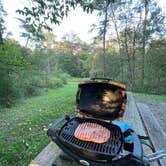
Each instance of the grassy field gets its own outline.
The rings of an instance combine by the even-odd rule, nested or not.
[[[137,99],[145,101],[145,100],[158,101],[162,102],[166,102],[166,95],[154,95],[139,93],[134,93],[134,95]]]
[[[14,107],[9,109],[1,109],[0,112],[0,166],[27,166],[30,161],[47,145],[50,140],[46,134],[47,129],[51,123],[59,117],[65,114],[73,114],[75,106],[75,96],[77,88],[78,80],[73,80],[73,81],[64,86],[64,87],[48,91],[39,96],[28,99],[21,102]],[[159,96],[153,95],[139,94],[135,93],[134,95],[138,98],[145,100],[155,100],[166,101],[166,96]]]
[[[57,89],[46,92],[40,96],[35,97],[25,100],[14,107],[9,109],[1,109],[0,112],[0,166],[27,166],[30,161],[40,152],[45,145],[47,145],[50,140],[46,134],[47,129],[50,124],[59,117],[65,114],[70,114],[74,112],[75,100],[75,96],[77,87],[77,83],[76,81],[66,85],[62,88]]]

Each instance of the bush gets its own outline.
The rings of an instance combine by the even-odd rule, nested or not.
[[[71,76],[69,74],[62,72],[64,71],[59,71],[56,77],[60,78],[62,80],[63,84],[67,84],[67,80],[70,79]]]
[[[15,83],[19,93],[20,93],[20,97],[29,97],[37,95],[39,95],[46,85],[46,79],[44,75],[33,69],[29,68],[27,69],[25,69],[18,72],[18,74],[14,74],[13,77],[14,80],[15,78]]]
[[[49,79],[48,77],[47,83],[47,87],[49,88],[53,88],[51,89],[55,88],[62,87],[64,84],[62,79],[54,77],[50,77]]]
[[[14,104],[16,100],[20,97],[20,95],[17,88],[15,84],[16,82],[11,76],[11,70],[8,70],[5,65],[4,67],[3,64],[1,64],[0,69],[0,74],[1,78],[0,79],[0,105],[3,107],[9,107],[13,104]]]
[[[0,87],[0,105],[3,107],[11,107],[19,97],[19,94],[16,87],[14,85],[11,79],[10,78],[9,76],[7,80],[7,77],[3,78],[1,76]]]

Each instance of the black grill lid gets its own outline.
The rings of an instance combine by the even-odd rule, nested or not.
[[[126,105],[126,92],[125,85],[114,82],[108,82],[104,81],[100,82],[96,81],[89,81],[91,82],[87,82],[80,84],[79,83],[76,100],[77,107],[76,111],[84,115],[96,118],[113,120],[118,119],[123,117],[124,112]]]

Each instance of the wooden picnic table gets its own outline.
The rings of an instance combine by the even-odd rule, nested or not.
[[[149,144],[156,150],[154,151],[162,150],[166,150],[166,135],[151,111],[147,105],[140,103],[136,103],[134,98],[131,92],[127,92],[127,106],[126,111],[124,115],[124,122],[131,125],[136,132],[138,134],[142,136],[148,136],[150,139],[145,142]],[[33,159],[29,165],[30,166],[80,166],[80,164],[76,162],[64,154],[59,148],[56,144],[51,141],[36,157],[34,160]],[[161,160],[153,161],[150,166],[166,166],[166,159],[159,159]],[[143,145],[143,150],[146,155],[152,153],[152,150],[148,147]]]

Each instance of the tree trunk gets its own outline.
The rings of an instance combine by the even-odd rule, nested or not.
[[[121,49],[121,43],[118,30],[117,23],[115,17],[114,11],[112,7],[112,6],[111,4],[112,17],[111,17],[115,28],[117,40],[119,52],[120,57],[120,61],[121,71],[122,76],[121,79],[122,77],[122,82],[124,82],[124,71],[123,67],[124,69],[123,64],[123,55]]]
[[[103,36],[103,77],[107,76],[106,75],[106,35],[107,25],[108,11],[108,4],[109,6],[108,0],[106,0],[105,13],[104,23]]]
[[[148,10],[148,6],[149,0],[144,0],[144,16],[143,27],[143,31],[142,46],[142,70],[141,74],[142,74],[141,82],[141,86],[144,87],[144,83],[145,71],[145,66],[144,68],[145,62],[145,53],[146,39],[146,32],[147,22]]]
[[[133,80],[132,76],[132,72],[131,63],[131,59],[129,51],[129,49],[127,41],[127,33],[125,28],[125,36],[124,34],[125,39],[124,44],[125,44],[125,48],[127,56],[128,64],[128,71],[129,75],[128,73],[129,77],[130,78],[128,78],[130,82],[130,88],[132,88],[132,78]],[[126,26],[126,28],[127,28],[127,27]]]
[[[30,35],[28,35],[25,46],[27,48],[30,38]]]
[[[135,58],[136,44],[136,31],[134,27],[133,31],[132,44],[132,52],[131,53],[132,61],[131,65],[132,63],[132,88],[131,86],[132,90],[133,90],[135,86]]]
[[[0,44],[3,44],[3,41],[2,32],[0,32]]]
[[[47,61],[47,72],[49,76],[51,74],[50,63],[49,55],[48,54]]]

